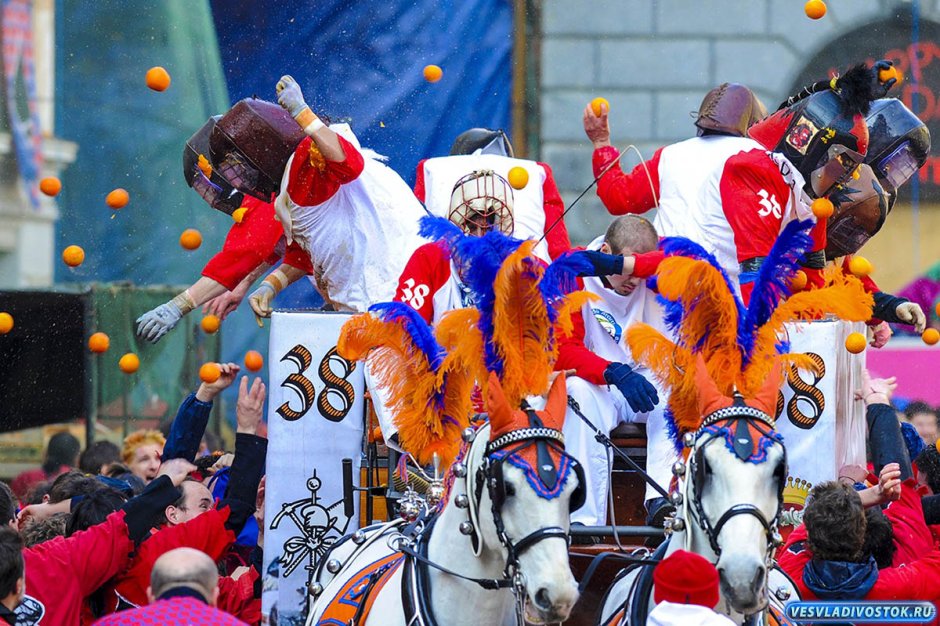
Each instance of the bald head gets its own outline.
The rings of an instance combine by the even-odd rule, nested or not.
[[[148,593],[152,603],[173,588],[185,587],[201,594],[211,606],[215,606],[218,594],[218,573],[215,564],[210,557],[201,551],[190,548],[179,548],[166,552],[155,561],[151,574],[151,585]]]
[[[650,252],[656,249],[658,245],[658,235],[652,224],[644,218],[634,215],[625,215],[617,218],[610,224],[605,234],[604,240],[610,249],[612,254],[620,254],[627,255]]]

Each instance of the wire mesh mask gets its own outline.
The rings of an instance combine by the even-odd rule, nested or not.
[[[466,175],[458,180],[452,192],[448,219],[457,225],[468,235],[481,235],[493,229],[510,236],[514,229],[513,206],[513,193],[506,179],[490,170],[479,170]]]

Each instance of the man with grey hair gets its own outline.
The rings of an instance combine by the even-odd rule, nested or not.
[[[236,626],[247,624],[216,608],[219,592],[218,583],[219,579],[216,565],[208,555],[192,548],[183,547],[168,551],[155,561],[151,574],[151,584],[148,590],[149,605],[135,609],[111,614],[95,622],[96,626],[133,625],[169,625],[189,626],[208,625]]]

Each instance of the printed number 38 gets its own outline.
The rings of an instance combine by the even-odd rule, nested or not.
[[[319,411],[326,419],[336,422],[342,421],[351,409],[355,398],[355,389],[347,379],[355,369],[356,365],[347,361],[338,355],[335,346],[325,354],[318,368],[318,376],[324,383],[324,387],[317,396],[313,382],[303,374],[312,365],[312,356],[309,350],[302,345],[297,345],[285,354],[280,361],[288,361],[296,366],[297,372],[290,373],[280,385],[294,391],[300,400],[300,407],[296,409],[292,408],[288,400],[275,410],[283,418],[288,421],[298,420],[307,413],[315,401]],[[334,364],[340,369],[339,375],[332,369]]]

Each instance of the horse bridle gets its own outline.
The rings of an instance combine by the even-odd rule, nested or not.
[[[769,558],[772,553],[772,548],[780,545],[781,540],[777,530],[778,522],[783,509],[783,490],[785,479],[778,486],[776,512],[769,522],[760,509],[751,503],[742,503],[734,505],[725,511],[713,525],[704,510],[701,498],[701,492],[705,481],[703,462],[705,446],[719,438],[717,434],[706,433],[709,427],[723,421],[735,422],[735,441],[739,439],[737,433],[744,434],[740,439],[750,446],[752,441],[747,426],[752,426],[763,435],[773,438],[772,433],[775,427],[773,418],[760,410],[743,404],[740,396],[736,396],[735,403],[731,406],[717,410],[705,417],[702,424],[694,434],[692,448],[690,455],[688,477],[691,481],[691,491],[688,495],[694,510],[693,517],[700,528],[705,534],[716,557],[721,557],[721,547],[717,538],[727,521],[739,515],[750,515],[756,518],[764,528],[767,539],[767,553]],[[783,462],[785,468],[787,463],[786,450],[783,447]]]
[[[570,463],[578,481],[578,485],[570,500],[570,510],[575,510],[582,505],[585,497],[583,470],[576,460],[564,451],[564,436],[560,431],[544,426],[534,410],[525,408],[529,421],[529,427],[515,430],[486,443],[482,465],[477,469],[473,491],[472,510],[478,511],[482,500],[482,490],[485,484],[491,503],[491,512],[498,539],[507,552],[507,564],[504,572],[507,577],[518,578],[518,558],[525,551],[541,541],[552,538],[561,538],[567,543],[570,536],[565,529],[556,526],[539,528],[517,541],[508,536],[502,517],[502,508],[508,496],[503,476],[503,465],[510,455],[534,445],[536,449],[537,470],[541,476],[556,469],[549,455],[552,448]],[[472,539],[476,542],[481,540],[478,535]],[[469,494],[471,485],[469,479],[467,485]],[[560,480],[562,476],[556,476],[555,480]]]

